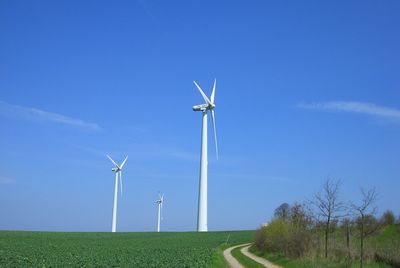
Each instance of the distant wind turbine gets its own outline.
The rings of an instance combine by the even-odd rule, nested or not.
[[[112,232],[116,232],[117,216],[117,210],[118,192],[118,178],[119,176],[120,183],[121,197],[122,195],[122,169],[128,158],[128,155],[121,164],[122,165],[117,165],[115,161],[108,155],[107,156],[113,164],[114,166],[112,169],[113,172],[115,172],[115,181],[114,198],[114,202],[112,216]]]
[[[216,130],[215,119],[215,112],[214,114],[215,104],[214,104],[216,85],[216,81],[215,79],[210,99],[208,98],[198,84],[194,81],[193,81],[203,98],[206,103],[204,104],[193,106],[193,111],[202,111],[202,123],[201,146],[200,169],[199,188],[198,211],[197,232],[208,232],[207,213],[207,190],[208,170],[208,166],[207,133],[208,135],[207,126],[207,121],[208,111],[211,111],[212,122],[214,133],[214,140],[216,148],[216,156],[218,160],[218,151]]]
[[[158,206],[158,210],[157,227],[157,232],[160,232],[160,226],[162,218],[162,211],[164,199],[162,198],[164,198],[164,194],[160,195],[159,193],[159,199],[155,202]]]

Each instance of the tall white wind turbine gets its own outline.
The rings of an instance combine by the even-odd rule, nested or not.
[[[119,176],[120,183],[121,197],[122,195],[122,169],[126,162],[128,158],[128,155],[121,164],[122,165],[117,165],[115,161],[108,155],[107,156],[113,164],[114,166],[112,169],[113,172],[115,172],[115,183],[114,196],[114,200],[112,216],[112,232],[116,232],[117,216],[117,210],[118,192],[118,178]]]
[[[154,202],[158,205],[158,209],[157,226],[157,232],[160,232],[160,226],[162,218],[162,211],[164,199],[162,198],[164,198],[164,194],[160,195],[159,193],[159,199]]]
[[[193,81],[203,98],[206,104],[204,104],[193,106],[193,110],[202,112],[202,122],[201,145],[200,170],[199,183],[198,215],[197,228],[198,232],[208,232],[207,217],[207,191],[208,169],[208,153],[207,146],[208,148],[207,137],[208,132],[207,127],[208,123],[207,122],[208,111],[212,112],[211,113],[212,122],[214,133],[214,140],[216,148],[216,156],[218,160],[218,151],[214,108],[215,110],[215,102],[214,104],[216,85],[216,81],[215,79],[210,99],[208,98],[198,84],[194,81]]]

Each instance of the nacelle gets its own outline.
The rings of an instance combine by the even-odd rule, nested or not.
[[[193,111],[206,111],[209,105],[207,104],[202,104],[200,105],[196,105],[192,107]]]

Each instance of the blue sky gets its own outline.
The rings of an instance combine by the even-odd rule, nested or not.
[[[209,164],[209,230],[251,229],[270,219],[275,208],[283,202],[301,202],[317,191],[328,176],[342,180],[341,198],[345,201],[359,201],[361,187],[376,187],[379,193],[377,204],[381,213],[388,208],[399,214],[400,164],[400,22],[398,1],[152,1],[1,1],[0,6],[0,203],[0,229],[63,231],[110,231],[113,190],[112,166],[105,154],[109,154],[119,162],[129,155],[124,174],[124,196],[119,199],[118,226],[119,231],[153,231],[156,227],[156,199],[158,191],[164,192],[166,200],[162,228],[169,231],[188,231],[196,229],[201,115],[192,111],[192,105],[201,104],[203,100],[191,81],[196,80],[210,95],[213,79],[217,77],[216,114],[220,158],[216,160],[210,131]]]

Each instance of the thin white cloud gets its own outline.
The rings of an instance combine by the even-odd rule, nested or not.
[[[199,154],[189,152],[173,147],[167,147],[160,145],[151,144],[149,145],[145,145],[146,149],[144,149],[142,143],[142,148],[131,150],[126,151],[108,150],[89,147],[75,144],[71,143],[68,143],[69,145],[86,152],[103,157],[107,154],[114,156],[124,157],[125,155],[129,155],[130,158],[137,158],[141,159],[146,158],[159,158],[172,160],[185,161],[199,161]]]
[[[68,125],[81,128],[96,130],[100,129],[98,125],[95,123],[86,122],[82,120],[73,118],[63,115],[42,110],[34,108],[10,104],[6,103],[7,102],[0,101],[0,114],[18,116],[28,120],[45,121],[62,124]]]
[[[338,111],[358,113],[363,114],[382,117],[400,120],[400,110],[398,109],[388,107],[380,106],[371,103],[361,102],[354,102],[336,101],[331,102],[307,103],[301,103],[298,105],[300,108],[321,110],[325,110]]]
[[[164,173],[151,173],[146,172],[142,173],[139,173],[136,175],[144,178],[159,179],[164,179],[183,180],[187,180],[193,178],[197,178],[197,173],[194,174],[196,175],[190,174],[187,175],[183,174],[178,174],[172,173],[168,174]]]
[[[15,179],[10,178],[8,177],[4,177],[0,176],[0,184],[11,184],[15,183]]]
[[[159,143],[150,143],[145,148],[143,147],[130,153],[133,156],[141,157],[141,158],[145,157],[154,158],[160,158],[172,160],[193,161],[199,161],[199,154],[195,153],[185,150],[177,146],[171,145],[166,145]]]
[[[155,158],[160,158],[173,160],[192,161],[198,161],[199,159],[199,155],[197,154],[192,153],[183,151],[177,149],[169,148],[161,148],[157,150],[139,151],[131,152],[130,155],[142,158],[144,157]]]
[[[293,181],[292,179],[284,177],[278,176],[263,175],[251,174],[230,173],[222,173],[218,174],[218,173],[213,176],[218,177],[232,179],[236,179],[246,181],[250,180],[269,181],[279,182],[288,183],[292,183]]]

